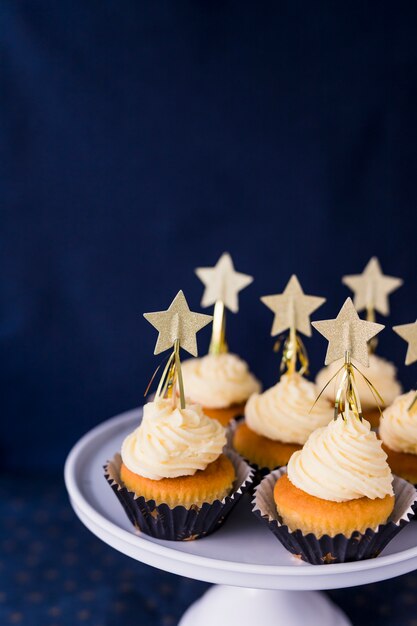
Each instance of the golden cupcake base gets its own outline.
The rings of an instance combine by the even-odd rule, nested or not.
[[[371,410],[364,409],[363,412],[364,417],[371,425],[374,429],[378,428],[379,426],[381,414],[378,408],[375,409],[369,409]]]
[[[147,500],[154,500],[157,506],[165,502],[171,509],[180,506],[187,508],[194,506],[201,507],[205,502],[210,504],[216,500],[221,500],[231,492],[236,475],[233,464],[227,456],[222,454],[217,460],[207,466],[206,470],[198,470],[194,475],[156,480],[149,479],[132,472],[122,463],[120,470],[120,477],[127,489],[138,496],[142,496]]]
[[[382,448],[386,453],[388,457],[387,461],[393,473],[416,485],[417,483],[417,455],[409,453],[399,452],[393,450],[384,444],[382,444]]]
[[[393,511],[395,500],[394,496],[387,495],[383,498],[372,499],[365,497],[343,502],[335,502],[322,499],[308,494],[291,483],[286,474],[277,479],[274,489],[274,500],[283,521],[291,531],[299,530],[305,535],[312,533],[318,538],[324,535],[333,537],[339,534],[349,537],[356,531],[363,533],[369,528],[375,528],[385,523]]]
[[[245,407],[245,402],[240,404],[235,404],[229,407],[221,408],[215,408],[203,407],[203,411],[207,416],[220,422],[223,426],[227,426],[231,420],[243,415]]]
[[[251,463],[256,465],[260,468],[268,468],[272,470],[278,467],[286,465],[294,452],[301,450],[302,446],[297,444],[291,444],[272,440],[256,433],[248,427],[246,423],[237,424],[232,441],[233,447],[237,452]]]

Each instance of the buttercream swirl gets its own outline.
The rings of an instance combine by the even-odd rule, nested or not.
[[[413,454],[417,454],[417,415],[413,410],[410,414],[408,410],[417,392],[412,390],[407,393],[401,395],[383,412],[383,416],[380,422],[379,433],[382,440],[391,450]]]
[[[251,374],[246,363],[236,355],[229,353],[215,355],[210,354],[203,357],[186,360],[182,365],[182,371],[186,393],[194,401],[208,408],[225,408],[235,404],[239,404],[246,401],[251,394],[260,390],[260,385],[256,378]]]
[[[150,479],[157,480],[195,474],[196,470],[203,470],[220,456],[226,441],[226,430],[219,422],[206,416],[200,405],[189,405],[184,409],[173,407],[171,400],[163,399],[155,402],[149,402],[144,407],[142,422],[133,432],[126,437],[122,445],[121,454],[124,464],[133,472]]]
[[[382,443],[371,429],[369,422],[365,420],[361,421],[351,414],[346,414],[346,421],[340,416],[328,425],[313,432],[308,439],[302,450],[293,454],[288,465],[288,478],[297,487],[309,494],[325,500],[340,502],[366,497],[371,499],[380,498],[393,494],[391,472],[386,460],[387,456],[381,447]]]
[[[245,413],[246,422],[251,430],[270,439],[288,443],[304,444],[311,433],[318,428],[328,424],[333,417],[333,406],[327,399],[319,398],[315,404],[319,391],[317,387],[298,373],[291,374],[284,374],[276,385],[261,394],[253,394],[246,404]]]
[[[369,354],[369,368],[363,367],[354,361],[353,362],[363,373],[370,381],[381,395],[384,401],[385,405],[391,404],[396,397],[401,393],[402,389],[400,384],[396,378],[396,369],[394,365],[388,361],[374,354]],[[365,411],[377,408],[377,403],[368,385],[361,375],[357,374],[355,378],[362,407]],[[342,365],[342,361],[339,360],[332,363],[318,372],[316,379],[316,383],[320,390],[327,384],[332,377]],[[322,395],[333,401],[337,387],[337,381],[338,377],[327,386]]]

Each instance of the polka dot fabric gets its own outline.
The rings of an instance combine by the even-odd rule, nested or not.
[[[106,546],[86,530],[75,516],[68,502],[64,486],[60,479],[41,478],[29,480],[16,477],[0,479],[0,626],[120,626],[175,626],[185,609],[204,592],[208,585],[162,572],[132,560]],[[329,592],[330,597],[349,615],[355,626],[417,626],[417,574],[412,573],[397,579],[367,586]]]

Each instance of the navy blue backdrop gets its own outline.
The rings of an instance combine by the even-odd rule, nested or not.
[[[405,286],[392,296],[390,325],[413,321],[417,315],[416,283],[417,3],[357,2],[346,3],[186,1],[81,0],[0,0],[0,415],[0,623],[26,626],[123,625],[171,626],[206,585],[159,572],[116,553],[83,529],[70,509],[61,478],[63,462],[70,447],[87,430],[113,414],[143,403],[143,391],[158,361],[153,355],[156,334],[141,313],[166,308],[180,287],[197,311],[203,290],[192,269],[215,263],[222,251],[230,250],[238,270],[254,275],[256,281],[241,294],[239,315],[228,315],[229,346],[243,356],[267,386],[277,380],[278,360],[269,335],[273,314],[259,302],[259,296],[282,290],[291,274],[297,273],[306,292],[329,298],[315,317],[333,317],[349,292],[339,281],[343,274],[361,272],[371,255],[378,255],[386,272],[405,279]],[[417,576],[412,573],[397,580],[331,594],[357,625],[409,626],[416,611]],[[407,346],[388,330],[381,335],[379,352],[401,365]],[[307,343],[314,373],[323,361],[326,343],[317,333]],[[416,383],[417,365],[399,370],[406,387]],[[207,351],[209,329],[199,336],[200,353]]]
[[[255,276],[255,282],[241,294],[239,315],[229,315],[228,335],[231,348],[243,356],[267,386],[275,380],[278,364],[269,335],[273,315],[258,301],[261,295],[281,290],[294,271],[307,292],[328,297],[317,317],[333,317],[349,292],[340,282],[342,274],[360,272],[372,254],[379,256],[385,272],[405,278],[405,286],[391,297],[391,325],[416,319],[417,91],[417,4],[339,3],[320,8],[314,3],[168,2],[1,1],[1,33],[0,136],[1,407],[2,421],[0,464],[6,470],[60,470],[68,449],[87,429],[115,413],[141,403],[143,391],[158,361],[152,356],[156,335],[141,313],[166,308],[180,287],[184,290],[191,306],[198,311],[203,288],[193,273],[194,266],[214,264],[224,250],[230,251],[238,269]],[[407,346],[391,332],[386,330],[380,341],[379,352],[402,364]],[[326,344],[318,335],[307,343],[315,372],[323,360]],[[414,367],[399,369],[405,385],[412,385],[417,377]],[[208,349],[209,331],[200,333],[200,353]]]

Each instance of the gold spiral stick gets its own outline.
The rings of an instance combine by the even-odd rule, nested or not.
[[[162,312],[144,313],[144,318],[158,330],[158,337],[154,352],[155,355],[173,348],[166,364],[156,392],[156,399],[164,397],[171,397],[175,406],[179,394],[180,400],[180,405],[183,410],[186,405],[179,352],[181,347],[195,357],[198,353],[196,335],[198,331],[212,321],[212,316],[193,312],[189,308],[183,292],[179,291],[167,310]],[[178,394],[175,389],[178,383]]]
[[[279,352],[282,344],[282,354],[280,368],[280,374],[287,372],[291,374],[297,371],[300,375],[309,374],[309,363],[308,354],[300,335],[294,330],[290,328],[290,332],[285,339],[278,339],[274,345],[274,351]]]
[[[220,354],[228,352],[228,346],[226,340],[226,314],[224,302],[221,300],[217,300],[214,307],[213,318],[213,323],[212,334],[209,349],[209,354]]]
[[[357,391],[353,368],[350,357],[350,353],[347,351],[345,355],[343,370],[343,375],[340,382],[335,396],[334,413],[334,419],[337,419],[338,415],[342,415],[342,419],[346,419],[345,415],[348,411],[361,420],[363,419],[363,415],[359,395]]]

